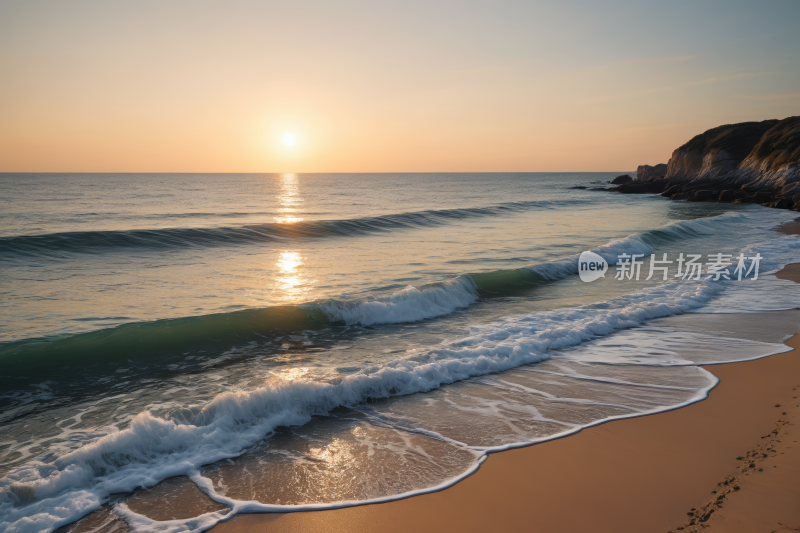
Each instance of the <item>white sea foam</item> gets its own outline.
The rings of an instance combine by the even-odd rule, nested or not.
[[[34,460],[11,472],[0,481],[0,528],[13,533],[48,531],[75,520],[101,505],[112,494],[152,485],[169,476],[187,474],[215,499],[234,507],[228,515],[213,513],[189,520],[154,523],[119,505],[119,512],[137,529],[169,532],[201,531],[239,511],[293,510],[351,505],[357,502],[295,507],[265,505],[255,502],[238,502],[221,497],[197,472],[200,466],[238,455],[279,426],[305,424],[313,415],[324,414],[336,407],[359,404],[369,398],[382,398],[432,390],[455,381],[501,371],[549,358],[554,349],[565,348],[641,324],[648,320],[693,311],[747,286],[704,281],[696,282],[669,281],[659,286],[590,306],[516,316],[472,328],[467,337],[419,351],[385,364],[365,368],[334,383],[294,380],[255,389],[223,393],[188,417],[162,418],[146,411],[137,415],[126,429],[112,432],[50,463]],[[324,310],[331,318],[355,325],[414,321],[446,314],[474,302],[478,295],[473,281],[465,276],[438,285],[419,288],[411,287],[385,297],[339,306],[332,304]],[[684,221],[659,230],[669,238],[680,238],[683,232],[711,232],[715,228],[763,222],[771,218],[738,214],[697,221]],[[612,263],[619,253],[648,253],[661,236],[630,236],[594,250]],[[768,267],[774,269],[797,251],[800,239],[790,237],[759,244],[757,249],[769,251]],[[535,267],[541,275],[552,279],[576,272],[575,259]],[[780,291],[774,281],[768,278],[755,296],[762,301]],[[709,378],[710,385],[685,404],[703,398],[715,381]]]
[[[403,323],[414,322],[447,315],[457,310],[470,306],[478,299],[478,287],[469,275],[463,275],[453,279],[420,287],[408,286],[403,289],[386,295],[351,301],[330,301],[319,306],[332,321],[342,321],[349,325],[365,325]],[[792,215],[785,212],[756,210],[752,211],[731,212],[712,217],[675,222],[651,231],[618,239],[590,250],[601,256],[611,265],[615,265],[620,254],[639,254],[647,256],[653,253],[659,245],[722,232],[737,234],[742,232],[763,231],[765,225],[776,225],[791,219]],[[544,279],[553,281],[578,273],[578,253],[566,258],[527,267]],[[788,251],[800,249],[800,240],[790,237],[779,244],[772,242],[762,246],[767,258],[761,271],[776,270],[784,265],[779,261]],[[792,308],[773,306],[774,310]],[[745,252],[756,252],[748,247]],[[792,250],[785,249],[788,244]]]
[[[795,235],[783,235],[772,239],[747,246],[742,251],[750,257],[758,253],[762,256],[759,279],[755,280],[749,279],[736,283],[732,290],[726,292],[698,312],[709,313],[718,313],[775,311],[800,308],[800,285],[791,281],[778,279],[772,274],[792,262],[796,262],[800,256],[800,237]]]
[[[547,359],[549,350],[577,344],[594,337],[639,324],[648,319],[684,312],[700,306],[718,291],[718,285],[707,282],[698,284],[674,283],[611,301],[600,307],[569,309],[512,318],[478,328],[467,338],[441,345],[428,352],[363,369],[358,373],[344,377],[339,384],[304,381],[291,381],[249,391],[227,392],[219,395],[189,420],[164,419],[145,411],[135,417],[128,428],[112,433],[58,459],[52,464],[32,462],[1,480],[4,492],[0,510],[4,525],[9,532],[20,533],[47,530],[73,521],[113,493],[129,491],[141,486],[149,486],[166,477],[190,473],[201,466],[224,458],[236,456],[279,426],[305,424],[314,414],[323,414],[338,406],[355,405],[369,398],[382,398],[432,390],[446,384]],[[14,506],[19,499],[14,495],[23,489],[34,494],[35,501],[24,506]]]
[[[420,287],[409,286],[399,291],[383,296],[349,302],[328,302],[320,306],[324,312],[332,321],[342,321],[349,325],[357,324],[366,325],[413,322],[446,315],[471,304],[478,299],[477,287],[471,277],[464,275],[447,281]]]
[[[626,331],[582,345],[579,350],[567,350],[559,357],[584,363],[626,364],[670,366],[709,365],[756,359],[792,350],[783,343],[762,342],[707,333],[684,331],[670,327],[656,326],[646,326]]]
[[[469,275],[463,275],[453,279],[420,287],[408,286],[401,290],[386,295],[351,301],[330,301],[319,306],[332,321],[342,321],[349,325],[366,325],[414,322],[447,315],[459,309],[468,307],[478,299],[478,287]],[[610,264],[616,264],[619,255],[624,253],[649,255],[655,251],[656,241],[666,239],[677,240],[715,232],[726,226],[751,222],[746,215],[739,213],[727,213],[714,217],[673,223],[648,234],[636,234],[612,241],[592,250],[603,257]],[[579,255],[575,254],[566,258],[528,267],[546,280],[557,280],[577,273],[577,263]]]

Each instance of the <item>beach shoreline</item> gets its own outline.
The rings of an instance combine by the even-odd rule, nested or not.
[[[441,489],[390,501],[315,511],[237,514],[211,528],[216,533],[324,531],[479,531],[492,530],[653,532],[740,531],[800,531],[800,511],[794,503],[800,500],[800,432],[796,423],[800,408],[800,330],[797,311],[789,311],[791,318],[776,330],[776,320],[787,320],[768,312],[751,315],[749,321],[729,326],[744,337],[771,330],[798,333],[785,343],[794,350],[747,361],[704,365],[704,369],[720,379],[707,397],[688,406],[600,423],[564,437],[489,454],[472,474]],[[212,500],[184,475],[167,479],[152,488],[117,499],[135,512],[155,521],[190,518],[225,509],[225,505]],[[130,531],[127,523],[108,505],[58,530],[62,533],[105,533]],[[800,284],[800,263],[787,265],[774,275]],[[775,230],[789,234],[800,234],[800,223],[792,221]],[[712,322],[725,330],[725,318]]]
[[[721,380],[707,399],[680,409],[602,424],[561,439],[491,454],[476,473],[445,490],[396,501],[324,511],[267,514],[241,514],[212,528],[215,533],[326,531],[474,531],[499,530],[624,532],[663,531],[796,531],[800,529],[800,451],[797,418],[800,413],[800,334],[785,342],[795,350],[750,361],[704,367]],[[786,266],[775,276],[800,283],[800,263]],[[800,224],[792,221],[778,231],[800,235]]]
[[[716,530],[723,531],[794,531],[800,524],[800,509],[795,505],[800,497],[800,449],[797,444],[798,391],[800,387],[800,334],[786,342],[795,350],[755,360],[706,367],[721,380],[706,400],[679,409],[653,415],[609,422],[561,439],[490,455],[478,472],[449,489],[403,500],[327,511],[275,514],[242,514],[211,529],[217,533],[323,531],[475,531],[498,530],[627,532]],[[703,510],[723,495],[722,505],[697,527],[690,526],[693,510]],[[748,468],[752,453],[769,454],[760,458],[754,469]]]

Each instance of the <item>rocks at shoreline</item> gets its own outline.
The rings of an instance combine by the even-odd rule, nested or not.
[[[644,165],[638,167],[636,179],[626,182],[611,190],[623,193],[654,193],[671,198],[697,202],[719,202],[754,203],[775,208],[800,210],[800,117],[790,117],[782,120],[770,120],[719,126],[700,134],[674,151],[668,163],[654,166]]]
[[[649,180],[662,178],[667,175],[668,165],[666,164],[659,164],[654,166],[646,165],[642,165],[637,168],[637,178],[645,180]]]

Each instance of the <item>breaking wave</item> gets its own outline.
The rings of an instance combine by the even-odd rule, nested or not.
[[[334,383],[313,381],[294,381],[274,384],[253,390],[222,393],[205,406],[194,410],[183,410],[170,417],[161,417],[147,411],[137,415],[126,429],[112,432],[48,464],[29,463],[1,479],[0,514],[10,531],[34,531],[52,528],[75,520],[116,492],[131,491],[140,486],[149,486],[159,479],[194,472],[203,465],[238,455],[280,426],[305,424],[315,415],[323,415],[338,407],[355,406],[369,400],[429,391],[450,383],[501,371],[548,359],[550,350],[573,346],[593,338],[638,325],[647,320],[685,312],[700,307],[720,290],[719,284],[670,282],[653,289],[615,299],[596,306],[566,309],[511,318],[478,328],[470,336],[383,364],[365,368]]]

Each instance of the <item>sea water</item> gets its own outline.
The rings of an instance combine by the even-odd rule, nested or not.
[[[0,525],[12,532],[52,531],[87,516],[138,531],[201,531],[240,512],[316,509],[392,499],[447,487],[475,471],[490,452],[564,436],[604,421],[674,409],[704,398],[717,381],[702,365],[757,358],[788,350],[781,341],[798,330],[800,289],[770,274],[800,257],[800,238],[773,231],[795,214],[751,205],[673,202],[659,196],[592,191],[617,175],[605,173],[529,174],[3,174],[0,184]],[[620,253],[676,257],[680,254],[761,254],[759,279],[692,279],[648,277],[646,263],[639,279],[614,279]],[[593,250],[611,264],[606,276],[587,284],[578,278],[578,254]],[[158,501],[185,502],[181,510],[160,510]],[[766,321],[752,313],[771,313]]]

